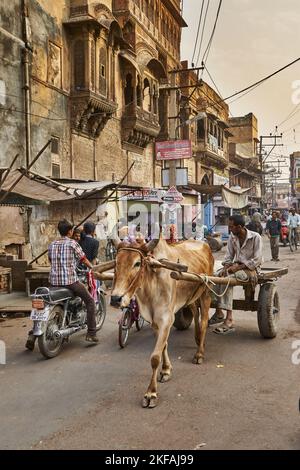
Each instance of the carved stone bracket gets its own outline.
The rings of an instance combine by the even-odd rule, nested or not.
[[[157,137],[160,131],[160,127],[157,116],[152,113],[147,112],[137,107],[132,107],[129,113],[125,114],[122,119],[122,141],[135,145],[139,147],[144,148]]]
[[[117,106],[115,103],[92,93],[92,92],[87,91],[85,92],[76,92],[71,97],[71,113],[72,127],[78,131],[96,139],[98,137],[108,121],[116,110]]]

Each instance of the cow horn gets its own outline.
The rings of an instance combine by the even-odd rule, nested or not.
[[[151,252],[155,249],[158,244],[160,240],[161,239],[154,239],[147,243],[145,247],[147,252]]]

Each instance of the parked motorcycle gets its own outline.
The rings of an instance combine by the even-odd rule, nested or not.
[[[68,341],[70,336],[77,332],[87,328],[87,313],[85,305],[81,298],[75,296],[71,290],[63,287],[38,287],[32,297],[32,305],[31,318],[33,321],[33,329],[30,333],[26,345],[27,349],[33,350],[37,338],[39,349],[42,355],[47,358],[53,358],[59,354],[65,341]],[[96,330],[98,331],[102,328],[106,314],[106,307],[105,294],[101,285],[97,289],[96,314]],[[80,281],[87,285],[87,270],[78,270],[78,277]]]
[[[285,247],[289,242],[289,230],[287,222],[283,221],[282,220],[281,224],[280,238],[281,244],[282,242]]]

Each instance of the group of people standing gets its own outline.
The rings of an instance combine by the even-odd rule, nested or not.
[[[257,210],[253,215],[250,222],[248,223],[247,228],[252,231],[259,233],[261,235],[265,232],[268,237],[270,241],[270,245],[272,257],[271,261],[279,262],[279,244],[281,235],[282,225],[284,224],[287,226],[289,234],[289,242],[291,240],[293,233],[297,241],[298,235],[297,230],[300,225],[300,215],[296,213],[296,209],[292,207],[289,211],[288,215],[283,213],[282,216],[278,210],[273,210],[271,214],[265,214],[264,218]],[[265,229],[263,226],[263,219],[265,219]]]
[[[273,211],[272,214],[267,221],[266,229],[266,233],[270,240],[270,245],[272,257],[272,261],[279,261],[279,244],[281,233],[282,226],[283,220],[287,223],[289,234],[290,243],[293,235],[297,241],[298,234],[297,231],[300,226],[300,215],[296,213],[295,208],[291,208],[286,222],[285,218],[281,220],[277,211]]]

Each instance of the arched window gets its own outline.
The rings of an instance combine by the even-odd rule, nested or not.
[[[106,96],[107,92],[107,80],[106,82],[107,74],[107,64],[106,49],[103,47],[101,47],[99,53],[99,91],[102,95]]]
[[[126,76],[126,82],[124,90],[124,93],[125,105],[128,105],[132,103],[133,101],[133,91],[132,80],[132,76],[129,72]]]
[[[151,111],[151,93],[149,80],[146,78],[144,79],[143,94],[143,109],[149,112]]]
[[[74,60],[74,87],[76,90],[80,90],[85,89],[85,46],[83,41],[81,40],[77,40],[74,44],[74,56],[73,54]]]

